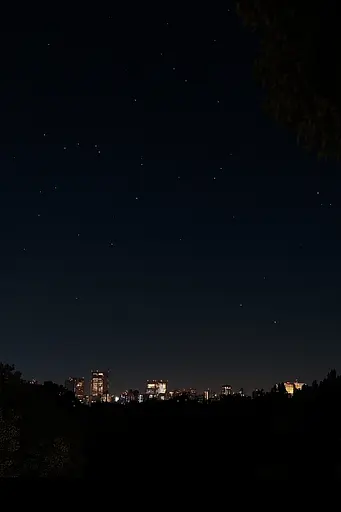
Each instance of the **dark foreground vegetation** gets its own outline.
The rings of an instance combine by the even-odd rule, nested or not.
[[[128,405],[105,404],[89,407],[79,404],[73,395],[62,387],[50,382],[39,385],[32,385],[22,380],[20,374],[11,366],[0,364],[0,477],[55,477],[104,479],[126,474],[150,483],[162,483],[169,472],[176,481],[187,474],[211,485],[211,479],[216,472],[223,473],[229,478],[295,481],[307,477],[311,480],[329,478],[339,478],[340,428],[341,378],[332,370],[323,381],[306,387],[289,399],[282,386],[258,398],[228,397],[222,401],[207,403],[183,400],[162,402],[151,401],[145,404],[132,403]]]

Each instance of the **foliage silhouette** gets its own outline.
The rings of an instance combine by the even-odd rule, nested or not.
[[[319,156],[341,158],[341,79],[339,55],[341,38],[335,1],[327,0],[323,3],[291,0],[237,0],[237,11],[245,24],[258,34],[260,42],[259,56],[255,62],[256,74],[266,92],[265,107],[278,121],[288,126],[296,135],[297,141],[307,149],[317,151]]]
[[[292,479],[293,466],[308,474],[313,464],[322,465],[324,477],[338,478],[339,436],[340,427],[341,377],[332,369],[321,382],[306,386],[291,397],[286,393],[283,383],[278,384],[268,393],[258,389],[253,398],[229,395],[225,400],[199,401],[184,396],[168,401],[149,400],[143,404],[133,401],[125,405],[110,403],[98,403],[90,407],[80,404],[71,392],[56,384],[47,381],[42,385],[33,385],[25,382],[13,366],[0,364],[0,477],[88,477],[94,480],[115,474],[117,469],[128,474],[133,466],[136,473],[145,472],[155,476],[155,468],[167,465],[188,470],[199,477],[212,465],[229,463],[225,471],[232,476],[240,471],[248,471],[258,480]]]
[[[60,475],[64,476],[81,474],[81,459],[80,440],[77,434],[77,419],[75,415],[76,403],[75,397],[62,387],[52,383],[47,382],[42,386],[29,384],[22,379],[20,373],[16,371],[13,365],[0,364],[0,476],[20,477],[29,476],[50,477]]]

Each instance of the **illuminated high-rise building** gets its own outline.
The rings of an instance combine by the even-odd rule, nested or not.
[[[221,395],[225,396],[232,395],[232,386],[230,385],[223,385],[221,388]]]
[[[305,384],[306,383],[301,383],[296,380],[297,381],[291,382],[285,382],[284,384],[286,392],[290,395],[293,395],[296,390],[302,390],[302,389]]]
[[[188,393],[188,395],[190,399],[195,400],[197,397],[197,392],[196,388],[189,388]]]
[[[84,399],[85,393],[85,382],[83,376],[82,378],[76,377],[69,377],[65,382],[65,388],[75,394],[76,398],[82,401]]]
[[[126,404],[135,402],[139,402],[139,397],[140,395],[138,390],[129,389],[120,394],[120,402],[124,404]]]
[[[75,391],[75,395],[79,400],[83,400],[85,396],[85,379],[83,378],[78,378],[76,381]]]
[[[166,396],[167,390],[167,381],[161,380],[148,380],[147,382],[146,391],[146,395],[147,395],[151,398],[156,398],[164,400]]]
[[[97,370],[91,372],[90,393],[90,399],[92,402],[97,401],[107,401],[106,399],[109,395],[109,371],[102,372]]]

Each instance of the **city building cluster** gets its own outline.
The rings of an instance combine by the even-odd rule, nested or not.
[[[100,402],[127,404],[133,402],[142,403],[151,400],[164,400],[177,399],[202,401],[202,402],[222,400],[227,397],[234,396],[246,397],[243,388],[233,392],[232,385],[222,385],[219,393],[208,388],[199,394],[195,388],[169,390],[167,380],[148,380],[143,393],[136,389],[131,389],[121,392],[118,396],[110,393],[109,371],[101,371],[97,370],[91,372],[90,385],[87,394],[84,377],[69,377],[65,382],[65,388],[75,394],[75,397],[83,403],[89,405]],[[285,382],[284,387],[287,394],[291,397],[296,390],[301,390],[305,383],[295,381],[293,382]],[[263,389],[255,389],[252,393],[251,398],[257,398],[265,393]]]

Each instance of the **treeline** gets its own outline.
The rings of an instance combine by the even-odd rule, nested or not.
[[[90,407],[80,404],[72,393],[52,382],[36,385],[25,382],[13,366],[0,363],[0,477],[54,477],[103,479],[120,471],[154,474],[156,467],[173,467],[180,471],[186,467],[199,478],[211,466],[227,465],[225,471],[232,476],[241,471],[247,476],[264,479],[291,479],[293,468],[311,473],[311,467],[323,468],[323,476],[339,478],[339,463],[341,378],[333,369],[322,382],[306,386],[289,398],[281,384],[253,399],[237,396],[216,402],[202,404],[185,398],[163,402],[151,401],[144,404],[132,403],[124,406],[116,404],[100,404]]]
[[[83,443],[78,434],[79,419],[77,414],[78,406],[75,397],[62,386],[47,381],[42,385],[31,384],[23,380],[20,373],[11,365],[0,363],[0,476],[23,477],[45,477],[61,475],[66,476],[78,476],[82,467],[78,464],[82,456]]]

